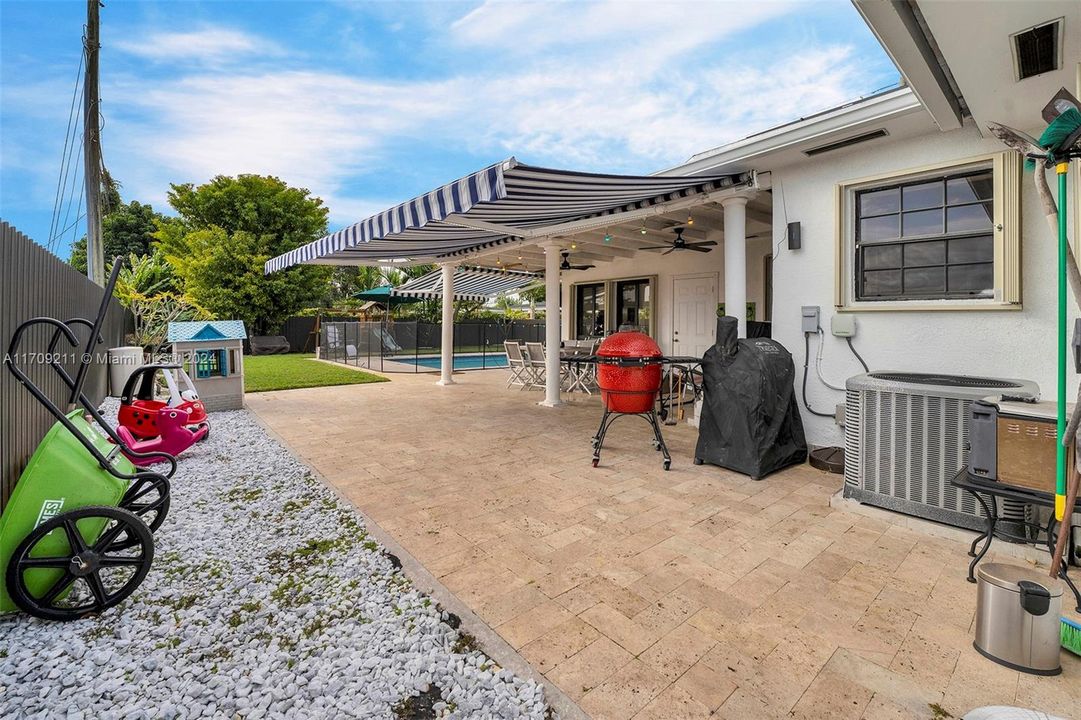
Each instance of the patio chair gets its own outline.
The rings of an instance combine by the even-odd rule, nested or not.
[[[508,360],[508,366],[510,370],[510,376],[507,383],[508,388],[514,385],[519,385],[523,390],[533,385],[534,375],[523,354],[521,346],[515,341],[505,341],[504,345]]]
[[[568,361],[561,364],[561,387],[568,392],[583,392],[587,394],[592,394],[592,385],[594,381],[594,366],[590,363],[573,362],[574,358],[583,358],[594,354],[596,342],[589,340],[568,340],[565,344],[565,356]]]
[[[582,381],[585,390],[588,394],[592,394],[592,389],[597,389],[597,378],[596,371],[597,365],[590,363],[585,365],[582,372],[583,377]],[[595,355],[601,342],[598,338],[590,341],[583,341],[581,350],[585,355],[590,356]]]
[[[532,374],[532,383],[530,387],[543,386],[546,382],[546,355],[544,345],[539,342],[525,342],[525,359],[527,368],[529,368]]]

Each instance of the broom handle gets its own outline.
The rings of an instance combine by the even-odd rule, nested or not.
[[[1067,213],[1067,180],[1068,162],[1061,162],[1056,165],[1059,198],[1058,209],[1058,331],[1057,412],[1056,496],[1055,501],[1055,515],[1058,522],[1063,524],[1066,513],[1066,448],[1063,442],[1066,429],[1066,393],[1067,359],[1068,348],[1066,339],[1067,323],[1067,265],[1068,247],[1066,227]]]
[[[1058,578],[1061,564],[1069,538],[1070,532],[1069,520],[1060,523],[1049,574],[1053,578]],[[1070,467],[1069,485],[1066,495],[1066,506],[1071,510],[1067,517],[1071,515],[1077,499],[1081,477],[1074,463]]]

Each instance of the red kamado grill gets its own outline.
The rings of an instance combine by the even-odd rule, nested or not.
[[[664,471],[670,468],[671,458],[662,436],[656,412],[656,403],[662,385],[663,365],[666,361],[658,345],[646,334],[635,331],[620,331],[606,338],[599,347],[596,354],[598,384],[600,388],[604,411],[598,432],[592,439],[594,452],[592,461],[595,468],[599,463],[601,447],[607,430],[618,416],[638,415],[650,424],[654,432],[653,447],[662,453]]]

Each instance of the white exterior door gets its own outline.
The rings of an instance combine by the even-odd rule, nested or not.
[[[715,342],[717,314],[717,274],[680,277],[673,278],[674,306],[672,349],[674,355],[701,357]]]

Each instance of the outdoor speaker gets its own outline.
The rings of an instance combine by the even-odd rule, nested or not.
[[[788,248],[791,250],[797,250],[801,248],[801,225],[799,221],[787,223]]]

